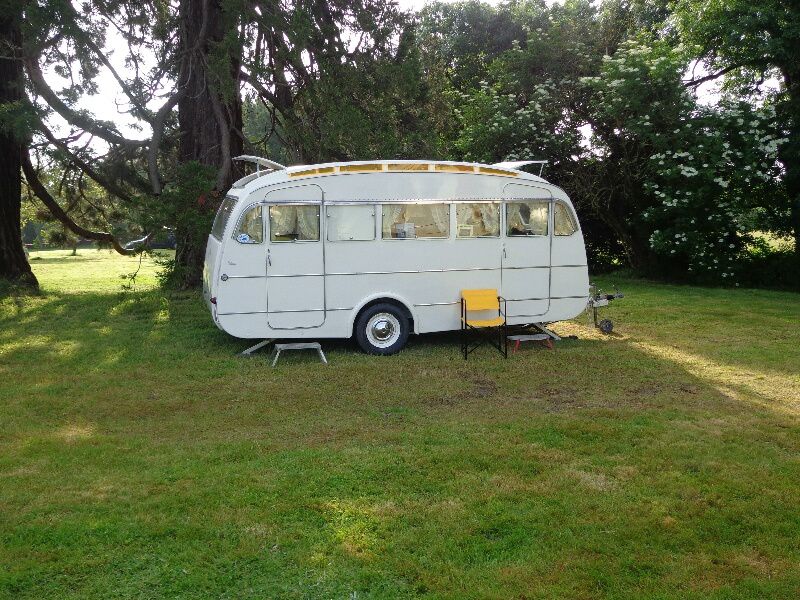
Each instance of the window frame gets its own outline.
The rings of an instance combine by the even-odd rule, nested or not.
[[[452,239],[452,225],[453,213],[452,206],[456,203],[452,200],[442,200],[420,201],[410,200],[408,201],[385,201],[379,203],[381,212],[379,225],[380,229],[380,237],[375,238],[384,241],[430,240],[439,241]],[[384,237],[384,229],[383,225],[384,209],[386,205],[391,206],[402,206],[417,205],[421,206],[428,205],[444,205],[448,207],[447,226],[448,230],[446,236],[434,237],[430,236],[420,237],[415,235],[413,238],[403,237]]]
[[[334,243],[341,242],[364,242],[375,241],[379,239],[377,235],[378,211],[378,204],[365,202],[336,202],[325,205],[325,243],[330,242]],[[366,239],[332,239],[329,237],[330,231],[328,210],[345,207],[352,207],[354,206],[362,207],[367,206],[372,209],[372,238]]]
[[[503,211],[503,237],[516,239],[519,238],[544,238],[551,237],[551,215],[555,212],[550,210],[551,205],[554,203],[552,198],[517,198],[504,200],[505,208]],[[526,204],[535,203],[544,204],[547,208],[547,216],[545,222],[546,228],[546,232],[542,234],[537,234],[513,235],[509,234],[508,215],[508,211],[511,204],[518,204]]]
[[[454,218],[455,218],[455,233],[454,237],[456,240],[479,239],[498,239],[502,237],[503,225],[503,210],[504,200],[497,200],[475,201],[459,201],[451,203],[456,207]],[[474,205],[476,204],[491,204],[496,205],[498,213],[498,235],[468,236],[461,236],[458,231],[460,226],[458,220],[458,206]]]
[[[580,231],[580,225],[577,216],[568,204],[562,200],[554,200],[553,205],[553,237],[571,237]],[[560,205],[566,212],[573,226],[573,231],[569,234],[558,234],[556,231],[556,205]]]
[[[265,233],[265,224],[263,219],[264,205],[260,203],[256,203],[247,206],[240,214],[237,220],[236,225],[232,232],[231,238],[238,243],[242,245],[252,245],[263,244],[266,238]],[[261,218],[262,220],[262,240],[257,242],[253,241],[243,242],[238,239],[238,235],[240,231],[245,217],[248,213],[256,208],[260,208],[262,212]]]
[[[318,243],[322,241],[322,224],[321,220],[322,214],[322,204],[318,202],[287,202],[283,203],[266,203],[268,216],[269,230],[268,240],[270,244],[295,243]],[[311,206],[317,208],[318,232],[318,237],[314,240],[302,240],[298,239],[280,240],[274,240],[272,234],[272,207],[285,207],[287,206],[299,206],[306,207]]]
[[[210,235],[220,242],[223,242],[225,230],[229,224],[230,218],[239,200],[240,199],[234,196],[227,195],[220,204],[212,224]],[[222,231],[220,231],[218,236],[215,232],[216,225],[222,209],[229,201],[232,203],[224,222],[222,226]]]

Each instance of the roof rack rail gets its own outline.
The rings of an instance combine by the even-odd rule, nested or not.
[[[239,155],[241,156],[234,157],[233,160],[246,162],[250,162],[256,164],[257,172],[261,170],[260,167],[266,167],[267,170],[274,171],[287,169],[285,166],[265,158],[251,155]]]
[[[541,177],[545,165],[546,165],[550,162],[546,160],[529,160],[525,161],[508,161],[496,163],[490,166],[517,170],[527,165],[534,164],[540,165],[540,170],[538,175]]]

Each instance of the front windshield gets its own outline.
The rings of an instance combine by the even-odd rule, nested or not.
[[[223,201],[219,208],[213,223],[211,234],[216,238],[221,241],[229,218],[238,199],[231,197],[226,197]]]

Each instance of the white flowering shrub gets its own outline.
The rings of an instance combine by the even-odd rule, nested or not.
[[[786,221],[788,205],[780,177],[777,149],[786,141],[777,125],[772,105],[757,107],[747,103],[724,99],[715,106],[702,106],[680,80],[688,64],[685,48],[629,41],[612,57],[605,57],[600,76],[584,78],[584,82],[593,92],[594,149],[607,161],[619,161],[625,168],[616,175],[626,180],[626,195],[639,193],[639,198],[626,200],[625,223],[635,236],[644,237],[654,257],[650,262],[666,275],[684,274],[706,281],[735,282],[739,265],[743,264],[753,228],[769,228],[772,222]]]
[[[479,89],[461,95],[462,104],[457,112],[462,124],[461,133],[456,141],[456,147],[465,159],[486,162],[505,160],[545,159],[555,163],[559,157],[570,156],[579,147],[580,132],[566,121],[562,110],[561,92],[553,80],[545,80],[524,93],[507,91],[509,86],[481,82]]]

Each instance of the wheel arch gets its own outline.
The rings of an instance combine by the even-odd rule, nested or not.
[[[409,332],[413,333],[417,333],[417,319],[410,302],[406,299],[398,295],[392,294],[382,293],[370,296],[364,299],[352,312],[350,316],[350,330],[354,333],[355,323],[363,311],[376,304],[385,303],[393,305],[397,307],[405,313],[410,322]]]

